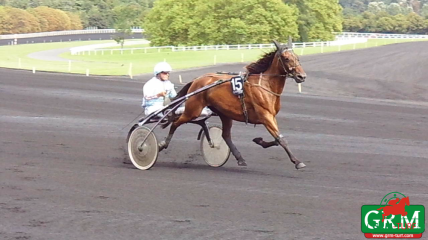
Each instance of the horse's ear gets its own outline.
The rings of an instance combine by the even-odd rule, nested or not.
[[[281,47],[279,43],[275,40],[273,40],[273,42],[275,45],[277,49],[277,50],[281,49]]]

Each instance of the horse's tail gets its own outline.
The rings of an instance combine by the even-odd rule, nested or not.
[[[178,95],[171,100],[173,101],[181,97],[185,96],[188,92],[189,89],[193,82],[194,81],[187,83],[184,87],[180,89],[180,91],[176,94]],[[169,116],[167,118],[167,122],[161,124],[161,128],[164,129],[170,125],[177,117],[178,116],[174,113],[176,112],[171,112]],[[175,105],[174,106],[172,105],[171,107],[174,107]]]

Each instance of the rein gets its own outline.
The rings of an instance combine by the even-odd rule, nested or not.
[[[248,81],[245,82],[255,87],[259,87],[264,90],[280,98],[281,94],[276,93],[265,87],[261,85],[262,76],[264,75],[269,76],[278,76],[286,78],[288,76],[286,75],[270,74],[264,74],[260,73],[259,76],[259,82],[256,84],[251,83]],[[252,75],[258,75],[256,74],[247,74],[247,76]]]

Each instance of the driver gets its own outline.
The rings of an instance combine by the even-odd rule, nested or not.
[[[169,81],[169,77],[172,70],[171,66],[166,62],[160,62],[155,65],[154,70],[154,77],[149,80],[143,87],[143,93],[142,106],[145,110],[145,114],[146,116],[164,107],[164,102],[166,98],[174,98],[177,94],[174,88],[174,84]]]

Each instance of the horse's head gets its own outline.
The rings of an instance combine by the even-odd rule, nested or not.
[[[293,51],[291,47],[291,43],[289,40],[289,47],[285,47],[280,45],[276,40],[273,41],[277,49],[276,54],[278,58],[279,66],[284,73],[294,78],[297,83],[300,83],[305,81],[306,77],[307,76],[300,63],[300,61],[298,57]]]
[[[400,203],[408,206],[410,205],[409,197],[404,197],[406,198],[402,198],[400,201]]]

